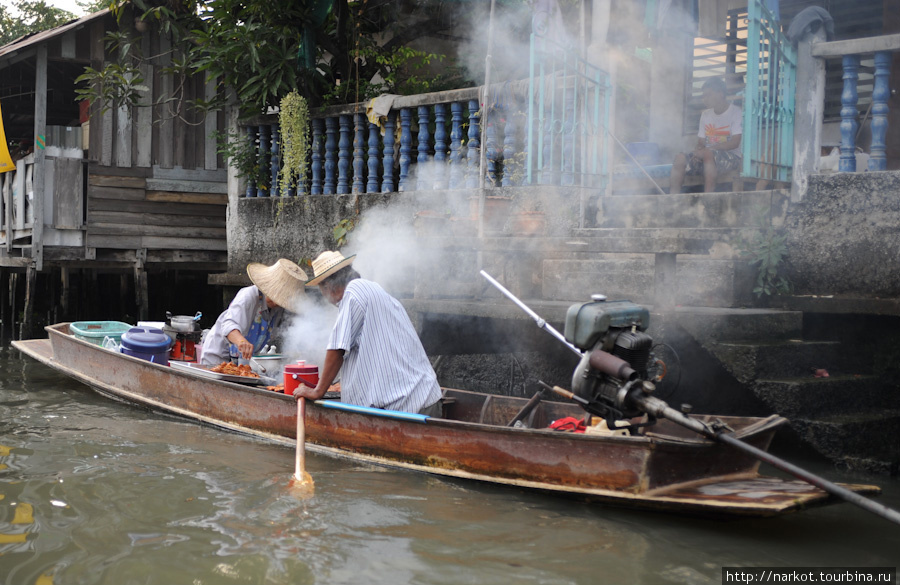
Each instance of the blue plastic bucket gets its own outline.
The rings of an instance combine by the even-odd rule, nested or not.
[[[124,354],[162,365],[168,365],[168,358],[171,338],[160,329],[149,327],[132,327],[126,332],[122,334],[120,350]]]

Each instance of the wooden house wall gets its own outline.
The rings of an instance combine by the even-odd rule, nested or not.
[[[224,113],[211,113],[205,117],[189,111],[175,113],[172,101],[150,107],[139,106],[102,112],[94,105],[91,116],[87,208],[86,246],[90,248],[145,250],[154,250],[183,251],[170,257],[206,261],[226,261],[226,222],[227,188],[226,169],[221,156],[217,154],[214,132],[224,129]],[[183,92],[183,102],[199,97],[211,97],[212,86],[205,83],[202,76],[190,77],[181,88],[172,75],[160,73],[160,68],[170,64],[168,39],[149,31],[142,36],[143,55],[164,55],[151,64],[144,65],[142,73],[147,90],[141,102],[155,104],[177,92]],[[92,62],[97,66],[110,56],[104,54],[101,24],[92,36]]]

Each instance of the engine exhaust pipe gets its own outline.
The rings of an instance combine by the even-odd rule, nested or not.
[[[603,373],[623,381],[630,381],[638,378],[638,372],[631,368],[630,364],[620,358],[602,350],[597,349],[591,352],[589,360],[590,367]]]

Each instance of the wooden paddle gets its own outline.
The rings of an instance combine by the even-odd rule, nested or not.
[[[291,487],[302,492],[310,494],[314,491],[314,483],[312,478],[305,470],[305,399],[300,397],[297,401],[297,421],[296,444],[295,472],[291,483]]]

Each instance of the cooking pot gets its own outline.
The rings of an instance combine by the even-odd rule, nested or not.
[[[279,378],[285,367],[290,361],[284,356],[276,354],[262,354],[260,355],[254,355],[250,361],[251,368],[254,372],[271,377]]]
[[[179,315],[174,316],[169,312],[166,313],[171,328],[179,332],[191,332],[195,331],[195,324],[200,318],[203,315],[198,311],[193,317],[189,316]]]

